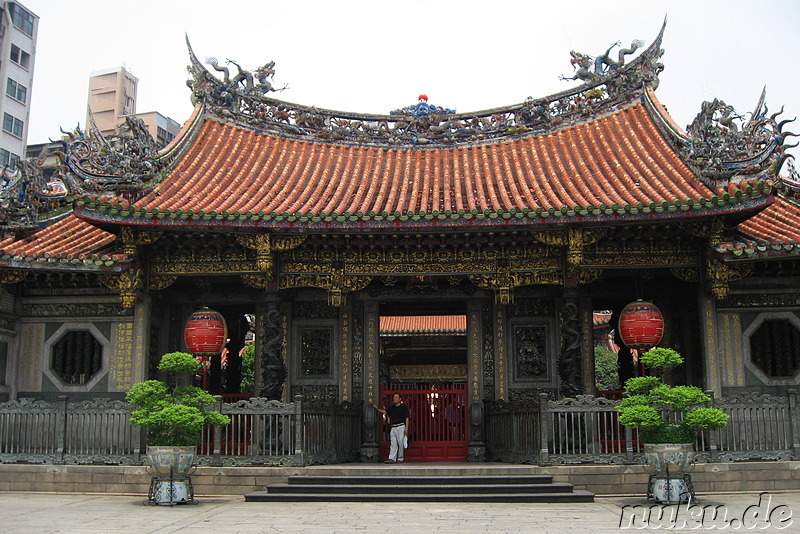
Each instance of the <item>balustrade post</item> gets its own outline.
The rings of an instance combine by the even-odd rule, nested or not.
[[[711,430],[705,433],[708,437],[709,459],[710,462],[719,462],[719,451],[718,442],[719,430]],[[711,397],[711,404],[713,407],[715,403],[714,390],[706,390],[705,393]]]
[[[549,426],[548,422],[549,418],[548,407],[549,398],[547,393],[539,393],[539,452],[539,465],[545,465],[549,464]]]
[[[800,425],[798,419],[797,406],[796,389],[792,388],[787,389],[788,401],[788,408],[790,427],[792,434],[792,451],[793,459],[796,460],[800,459]]]
[[[55,461],[60,464],[65,463],[66,446],[67,436],[66,438],[67,428],[67,415],[69,396],[64,395],[60,395],[57,397],[60,404],[56,413],[56,437],[57,441],[56,454],[57,456]]]
[[[632,427],[624,426],[624,431],[626,454],[626,463],[632,464],[634,462],[633,439],[633,431]]]
[[[213,425],[212,429],[213,431],[213,445],[211,465],[218,466],[222,466],[221,453],[221,435],[222,426],[218,425]],[[222,403],[223,399],[221,395],[214,395],[217,405],[216,409],[222,414]]]
[[[294,441],[295,457],[299,464],[300,465],[304,465],[305,459],[304,457],[303,444],[304,420],[302,408],[303,395],[294,395],[294,414],[295,430]]]

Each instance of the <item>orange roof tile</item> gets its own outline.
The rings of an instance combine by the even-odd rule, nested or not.
[[[743,234],[757,240],[763,240],[768,242],[785,241],[783,242],[794,241],[800,243],[800,208],[792,202],[776,196],[774,203],[753,217],[742,223],[737,227]]]
[[[438,335],[461,334],[466,333],[466,315],[450,315],[448,316],[380,316],[380,334],[387,336],[410,335]]]
[[[800,205],[776,195],[774,203],[756,215],[738,225],[737,230],[741,237],[737,240],[724,242],[716,246],[715,250],[728,260],[745,259],[752,259],[781,258],[800,255]]]
[[[0,265],[9,266],[19,266],[20,262],[45,262],[51,265],[57,264],[86,265],[109,267],[125,259],[111,247],[115,240],[115,235],[98,228],[72,214],[19,240],[5,239],[0,243]]]
[[[765,202],[759,189],[752,194],[727,197],[726,203],[739,205],[735,209],[717,202],[714,192],[697,179],[660,132],[643,101],[622,109],[554,132],[474,144],[435,148],[357,146],[304,140],[264,133],[207,118],[168,175],[134,206],[107,206],[102,199],[86,199],[78,215],[89,219],[144,224],[291,227],[354,227],[368,220],[371,227],[424,226],[456,226],[481,223],[475,220],[492,219],[499,224],[551,222],[555,219],[602,220],[641,212],[653,217],[678,216],[682,211],[751,209]]]

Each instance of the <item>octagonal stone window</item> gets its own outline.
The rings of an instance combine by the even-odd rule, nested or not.
[[[91,381],[103,368],[103,346],[89,330],[71,330],[66,332],[51,346],[51,370],[64,384],[75,385],[84,385]]]
[[[750,335],[750,351],[752,363],[769,378],[790,378],[796,375],[800,367],[800,329],[794,321],[776,318],[764,320]]]

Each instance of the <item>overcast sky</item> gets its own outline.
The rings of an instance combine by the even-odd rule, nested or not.
[[[59,126],[69,129],[84,121],[90,72],[123,65],[139,79],[137,112],[157,111],[183,124],[191,112],[190,93],[186,86],[188,58],[184,37],[187,33],[198,57],[232,58],[249,70],[270,60],[276,61],[275,86],[289,85],[278,97],[286,101],[342,111],[383,113],[415,103],[420,92],[428,94],[430,103],[466,112],[513,104],[567,89],[576,83],[559,81],[559,75],[571,75],[570,49],[597,56],[618,39],[624,46],[638,38],[650,45],[667,16],[664,65],[658,96],[681,127],[691,122],[703,101],[720,97],[742,114],[752,110],[765,84],[770,112],[785,106],[784,119],[800,115],[800,70],[797,66],[800,49],[800,0],[656,1],[423,0],[259,0],[196,1],[176,0],[21,0],[40,19],[28,143],[36,143],[59,137]]]

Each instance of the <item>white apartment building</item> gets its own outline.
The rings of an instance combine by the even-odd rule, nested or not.
[[[30,105],[39,17],[17,2],[0,2],[0,84],[5,89],[0,96],[0,170],[6,166],[14,168],[21,157],[24,157],[27,140]]]

